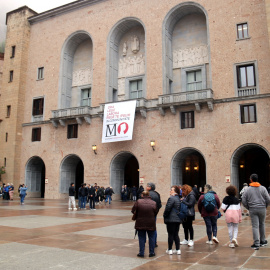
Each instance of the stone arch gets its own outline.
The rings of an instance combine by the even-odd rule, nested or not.
[[[73,77],[77,74],[73,74],[74,58],[75,53],[78,47],[83,43],[88,41],[91,43],[92,49],[90,48],[87,56],[93,58],[93,53],[92,55],[93,47],[93,43],[92,38],[88,32],[80,30],[73,33],[67,38],[63,45],[61,55],[61,60],[59,81],[58,102],[58,106],[61,110],[63,108],[68,108],[72,107],[72,87],[74,86]],[[81,75],[81,77],[92,80],[92,67],[90,62],[89,67],[90,71],[88,71],[88,68],[82,71],[82,72],[86,73]],[[88,85],[92,82],[89,83],[85,80],[81,83]],[[78,107],[78,104],[74,105]]]
[[[110,32],[108,36],[107,43],[107,54],[106,56],[107,60],[106,67],[107,65],[106,88],[106,102],[114,101],[114,91],[119,91],[118,87],[119,83],[118,78],[119,67],[118,63],[119,59],[119,50],[120,42],[123,36],[129,31],[133,28],[138,27],[142,27],[144,32],[144,42],[143,40],[144,45],[145,67],[145,71],[143,80],[144,94],[145,96],[146,82],[146,37],[146,32],[145,27],[141,20],[137,18],[133,17],[128,17],[121,20],[114,25]],[[127,85],[124,83],[124,87]]]
[[[173,157],[171,163],[171,185],[179,185],[188,184],[192,186],[196,184],[199,187],[203,188],[206,183],[206,164],[205,159],[202,153],[198,150],[194,148],[187,147],[179,150]],[[186,167],[188,167],[188,170],[191,175],[187,176],[184,175]]]
[[[75,185],[76,192],[77,191],[79,187],[84,181],[84,166],[82,161],[80,157],[74,154],[73,154],[66,156],[62,161],[60,167],[60,179],[59,192],[67,194],[71,183],[73,182]],[[75,193],[78,194],[78,192]]]
[[[243,182],[249,183],[249,176],[253,173],[257,173],[259,177],[259,182],[267,187],[270,185],[270,153],[262,146],[258,144],[252,143],[249,143],[242,145],[236,149],[232,155],[231,160],[231,184],[236,186],[238,189],[242,189]],[[250,156],[254,156],[255,159],[253,160],[250,159]],[[248,154],[247,157],[243,155]],[[241,171],[246,171],[244,172]]]
[[[113,158],[110,165],[110,185],[112,186],[115,193],[116,194],[120,194],[121,188],[125,183],[125,168],[127,163],[131,158],[135,158],[137,161],[138,162],[137,158],[130,152],[121,152],[117,154],[113,157]],[[139,162],[138,165],[139,167]]]
[[[206,22],[207,44],[207,49],[209,65],[209,73],[208,78],[205,78],[206,81],[205,84],[208,83],[207,87],[211,87],[211,72],[210,49],[209,28],[208,19],[208,15],[206,10],[200,4],[193,2],[185,2],[179,4],[170,10],[165,17],[162,28],[163,34],[162,44],[163,50],[162,54],[163,68],[163,94],[170,94],[172,90],[170,89],[172,88],[171,84],[173,81],[173,53],[172,49],[173,33],[175,27],[178,22],[183,18],[188,15],[195,14],[200,14],[204,16]],[[183,73],[180,74],[181,80],[183,80]],[[206,71],[203,71],[203,76],[206,76]]]
[[[32,156],[27,162],[25,168],[25,184],[27,185],[28,189],[29,196],[34,197],[39,197],[44,198],[45,192],[45,164],[43,160],[39,157],[37,156]]]

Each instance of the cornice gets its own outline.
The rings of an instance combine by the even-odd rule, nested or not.
[[[33,16],[29,17],[28,20],[30,24],[34,24],[38,22],[46,20],[51,18],[57,16],[74,11],[81,8],[92,5],[98,2],[108,1],[106,0],[78,0],[65,5],[43,12]]]

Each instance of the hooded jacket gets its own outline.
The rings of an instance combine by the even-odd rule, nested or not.
[[[243,205],[248,209],[253,208],[266,208],[268,205],[270,201],[270,197],[265,187],[260,185],[260,183],[256,182],[252,182],[248,188],[246,190],[243,195],[242,200]]]

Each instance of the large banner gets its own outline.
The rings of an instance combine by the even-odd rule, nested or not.
[[[130,101],[122,102],[107,104],[105,104],[104,113],[103,124],[102,143],[114,142],[121,141],[132,140],[134,121],[136,105],[136,100],[132,100]]]

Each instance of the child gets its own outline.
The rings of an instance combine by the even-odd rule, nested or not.
[[[228,195],[223,200],[221,208],[224,211],[225,215],[225,219],[228,227],[230,242],[229,247],[234,248],[234,247],[238,247],[237,237],[238,233],[238,225],[242,220],[241,209],[240,205],[239,200],[235,197],[237,193],[237,190],[235,186],[229,186],[226,188],[226,192]]]

